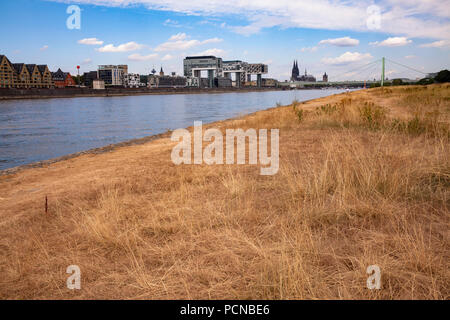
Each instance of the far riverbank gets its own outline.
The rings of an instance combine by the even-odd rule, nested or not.
[[[254,87],[236,88],[231,88],[108,88],[104,90],[96,90],[89,88],[75,88],[53,89],[0,89],[0,100],[27,99],[40,99],[63,98],[96,97],[111,97],[124,96],[147,95],[161,95],[184,94],[200,94],[223,93],[235,93],[276,91],[289,90],[285,88],[268,87],[260,88]]]

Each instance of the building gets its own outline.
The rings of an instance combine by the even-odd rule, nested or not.
[[[157,85],[155,85],[159,88],[175,88],[186,87],[186,78],[177,76],[173,77],[169,76],[159,76],[161,77],[157,77]]]
[[[206,71],[208,75],[207,87],[214,87],[214,78],[223,77],[223,71],[222,58],[218,58],[214,56],[192,56],[190,57],[186,57],[183,62],[184,70],[184,77],[190,77],[197,78],[201,79],[201,72]],[[202,82],[200,79],[198,82],[200,86],[202,86]]]
[[[328,82],[328,76],[326,72],[325,72],[323,76],[323,80],[321,81],[325,82]]]
[[[127,74],[128,72],[128,65],[118,65],[117,67],[122,70],[124,74]]]
[[[16,80],[16,86],[18,86],[24,88],[30,88],[31,86],[31,77],[29,72],[28,69],[24,63],[16,63],[12,65],[17,75]]]
[[[0,55],[0,87],[3,88],[12,88],[16,86],[17,77],[18,77],[17,73],[13,66],[13,65],[5,55]]]
[[[52,75],[47,65],[37,65],[37,67],[39,71],[41,76],[41,80],[42,88],[50,88],[54,87],[54,84],[52,80]]]
[[[51,73],[46,65],[27,64],[19,63],[13,63],[4,55],[0,55],[0,88],[50,88],[54,87]]]
[[[128,73],[128,66],[126,65],[100,65],[98,68],[98,79],[102,80],[104,81],[106,86],[123,86],[124,84],[124,75]]]
[[[161,65],[161,69],[159,74],[161,78],[162,77],[165,75],[163,69]]]
[[[278,87],[278,81],[275,79],[269,78],[266,78],[262,79],[262,86],[265,87]]]
[[[294,61],[292,70],[291,75],[291,81],[298,81],[299,76],[299,72],[298,63],[297,61]]]
[[[223,61],[223,71],[224,77],[231,78],[233,73],[235,74],[235,83],[237,87],[239,87],[245,83],[247,79],[247,74],[246,72],[248,64],[249,63],[238,60],[231,60],[229,61]]]
[[[215,79],[215,86],[219,88],[230,87],[232,87],[232,79],[228,77],[219,77]]]
[[[191,56],[185,58],[183,63],[184,67],[184,77],[200,77],[197,75],[203,71],[211,71],[215,73],[215,76],[222,76],[222,59],[214,56]]]
[[[299,68],[298,65],[298,61],[294,61],[294,62],[291,74],[291,81],[294,82],[298,81],[303,82],[316,82],[316,78],[314,76],[310,75],[308,75],[306,69],[305,70],[305,74],[300,76]]]
[[[88,87],[92,88],[93,86],[93,81],[98,79],[98,71],[89,71],[91,72],[86,72],[83,74],[83,78],[84,84],[87,88]]]
[[[95,90],[104,90],[105,88],[105,83],[104,81],[99,79],[94,79],[92,83],[94,91]]]
[[[64,72],[60,69],[59,68],[56,72],[52,72],[52,79],[56,88],[61,88],[72,87],[76,86],[76,83],[69,72]]]
[[[257,85],[262,87],[262,74],[268,73],[268,66],[264,64],[252,64],[239,60],[223,61],[222,58],[211,56],[191,56],[184,59],[184,76],[188,78],[197,78],[199,81],[188,81],[189,86],[190,84],[197,83],[199,87],[210,87],[219,86],[219,78],[226,78],[231,79],[233,74],[235,74],[235,83],[236,87],[240,87],[245,84],[246,81],[251,81],[251,75],[257,75]],[[203,81],[201,76],[203,71],[207,71],[207,82]],[[220,83],[225,84],[230,82],[226,80],[221,80]]]
[[[141,85],[140,78],[140,74],[128,73],[126,74],[125,74],[123,79],[124,85],[125,87],[130,88],[139,88]]]
[[[176,76],[168,76],[164,75],[162,76],[152,74],[148,76],[147,81],[147,87],[152,88],[182,88],[187,86],[187,79],[186,77]],[[159,74],[164,74],[163,72]]]
[[[197,87],[198,89],[199,85],[199,80],[198,78],[188,77],[186,81],[186,86],[189,87]]]

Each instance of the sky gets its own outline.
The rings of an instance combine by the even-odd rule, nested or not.
[[[51,71],[62,70],[76,75],[79,64],[81,73],[94,70],[101,64],[128,64],[131,73],[149,74],[152,68],[182,74],[184,57],[191,55],[214,55],[227,60],[242,60],[251,63],[264,63],[269,65],[269,77],[284,81],[290,78],[293,61],[297,60],[302,74],[305,70],[320,80],[326,71],[330,81],[351,80],[367,80],[381,77],[381,58],[386,57],[386,77],[423,78],[424,74],[450,68],[450,0],[383,0],[379,1],[323,0],[142,0],[17,0],[11,1],[1,0],[0,43],[0,54],[4,54],[14,63],[48,64]],[[67,10],[74,5],[80,9],[79,21],[75,17],[77,10]]]

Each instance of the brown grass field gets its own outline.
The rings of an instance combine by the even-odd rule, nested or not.
[[[220,128],[280,128],[280,170],[275,176],[260,176],[260,165],[173,165],[170,155],[174,144],[168,137],[140,145],[118,148],[110,152],[96,155],[88,154],[42,167],[23,170],[0,178],[0,299],[450,299],[449,213],[450,201],[450,89],[448,85],[394,87],[358,91],[272,109],[206,126]],[[82,273],[81,290],[68,290],[66,268],[70,265],[79,265]],[[381,290],[368,290],[366,268],[375,264],[381,266]],[[48,213],[43,209],[48,195]]]

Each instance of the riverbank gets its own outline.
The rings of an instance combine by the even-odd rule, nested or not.
[[[140,144],[120,146],[107,152],[89,153],[65,160],[0,176],[0,271],[0,297],[12,299],[100,299],[123,298],[150,299],[449,299],[448,263],[449,257],[448,221],[450,188],[449,136],[448,131],[450,108],[448,84],[371,89],[333,96],[257,112],[251,115],[204,125],[204,129],[213,127],[225,132],[226,128],[280,128],[280,170],[275,176],[260,176],[259,165],[173,165],[170,154],[175,144],[168,134]],[[82,290],[67,290],[66,267],[78,264],[82,273]],[[366,288],[367,266],[375,264],[381,268],[382,289],[371,291]],[[48,200],[48,213],[44,212],[46,196]]]
[[[104,90],[96,90],[89,88],[75,88],[53,89],[0,89],[0,100],[33,99],[67,98],[92,97],[113,97],[122,96],[145,95],[157,95],[180,94],[200,94],[223,93],[257,92],[266,91],[273,91],[284,90],[286,89],[271,87],[260,88],[254,87],[246,87],[244,88],[108,88]]]

